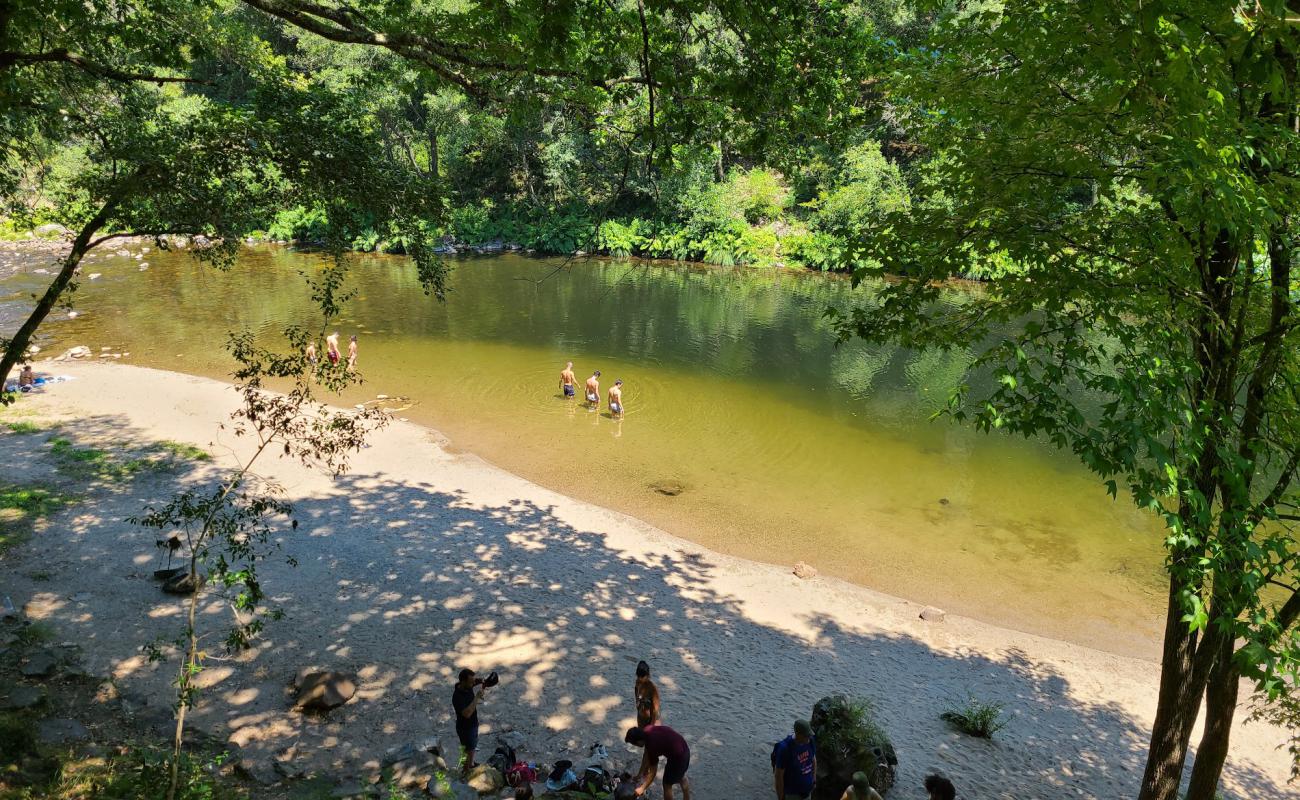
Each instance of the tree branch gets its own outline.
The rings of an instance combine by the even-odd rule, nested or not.
[[[128,72],[88,59],[65,48],[57,48],[49,51],[38,53],[26,53],[14,51],[0,51],[0,71],[18,65],[45,63],[68,63],[91,75],[112,80],[126,82],[150,82],[159,84],[170,83],[187,83],[211,85],[208,81],[186,77],[172,77],[153,74]]]

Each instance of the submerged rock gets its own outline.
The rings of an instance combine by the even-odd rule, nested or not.
[[[686,487],[682,482],[672,479],[657,481],[650,484],[650,488],[661,495],[673,497],[677,496],[685,491]]]
[[[795,564],[792,571],[795,576],[801,579],[810,579],[818,576],[818,571],[812,566],[804,562],[800,561]]]

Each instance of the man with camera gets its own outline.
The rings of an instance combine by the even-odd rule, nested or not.
[[[458,680],[453,691],[452,702],[455,713],[456,732],[464,753],[463,774],[467,774],[475,765],[475,754],[478,738],[478,707],[484,696],[485,690],[499,682],[495,672],[489,674],[486,679],[477,678],[473,670],[466,668],[460,671]]]

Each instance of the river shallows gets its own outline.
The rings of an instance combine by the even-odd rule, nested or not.
[[[403,258],[358,256],[349,281],[358,293],[334,328],[360,337],[360,367],[368,383],[345,399],[352,403],[380,394],[409,397],[416,403],[401,414],[445,432],[453,447],[475,453],[548,487],[629,513],[723,552],[780,564],[807,561],[826,574],[999,624],[1130,654],[1154,655],[1162,599],[1159,537],[1150,519],[1107,497],[1098,482],[1070,460],[1037,443],[985,435],[930,417],[965,370],[967,356],[835,345],[821,311],[855,298],[846,282],[821,276],[605,261],[563,262],[508,256],[458,261],[445,305],[424,296]],[[41,343],[49,353],[74,344],[131,352],[129,362],[224,378],[232,366],[223,346],[226,331],[247,326],[269,337],[288,323],[320,325],[301,273],[320,269],[321,258],[280,248],[247,249],[233,269],[222,273],[177,253],[110,255],[88,262],[77,298],[78,318],[50,320]],[[628,414],[622,423],[561,398],[557,373],[570,358],[581,381],[600,368],[603,388],[622,377]],[[9,295],[0,307],[6,329],[45,277],[29,271],[2,282]]]

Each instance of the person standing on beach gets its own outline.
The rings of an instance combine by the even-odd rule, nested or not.
[[[560,375],[560,385],[565,398],[573,398],[576,394],[576,377],[573,371],[573,362],[569,360]]]
[[[599,405],[599,379],[601,372],[597,370],[586,380],[585,391],[586,402],[594,408],[598,409]]]
[[[352,335],[349,342],[347,369],[350,371],[354,370],[356,364],[358,349],[357,335]]]
[[[634,696],[638,726],[643,728],[660,723],[660,696],[657,687],[651,679],[649,664],[643,660],[638,662],[636,669],[636,677],[634,687]]]
[[[608,397],[608,402],[610,410],[612,416],[620,419],[623,415],[624,411],[621,399],[621,395],[623,380],[617,379],[614,384],[609,390]]]
[[[672,728],[664,725],[653,725],[646,728],[636,727],[630,728],[625,735],[625,742],[645,749],[639,774],[640,782],[635,791],[636,797],[642,797],[653,784],[658,771],[658,762],[661,757],[666,758],[663,780],[663,800],[674,800],[674,786],[681,786],[683,800],[691,800],[691,786],[686,776],[690,761],[690,750],[684,738]]]
[[[339,333],[336,331],[326,337],[327,357],[332,365],[337,365],[341,357],[339,349]]]
[[[871,786],[869,777],[863,772],[857,772],[852,777],[852,783],[845,791],[841,800],[884,800]]]
[[[452,696],[452,703],[455,714],[455,725],[457,736],[463,751],[463,759],[462,774],[467,774],[475,765],[475,753],[477,745],[479,725],[478,716],[478,705],[482,702],[486,688],[481,680],[476,680],[474,671],[466,668],[460,671]]]
[[[777,800],[792,798],[807,800],[813,791],[816,772],[816,748],[810,723],[801,719],[794,722],[793,734],[777,744],[773,751],[772,758],[774,777],[774,784]]]

